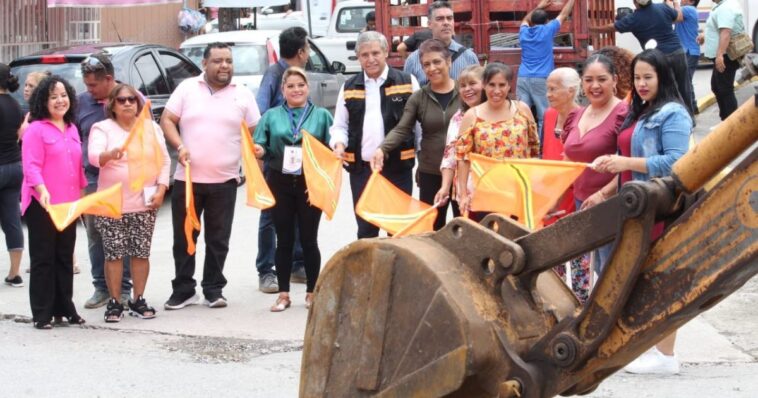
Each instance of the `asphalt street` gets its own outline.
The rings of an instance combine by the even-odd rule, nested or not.
[[[305,285],[293,284],[293,307],[282,313],[268,312],[276,297],[258,292],[254,263],[257,247],[258,210],[244,206],[243,186],[238,194],[230,250],[225,269],[228,285],[224,291],[230,305],[225,309],[212,309],[199,305],[176,311],[164,311],[162,304],[170,295],[173,270],[170,206],[166,203],[159,213],[152,247],[151,272],[145,297],[158,311],[158,317],[150,321],[127,317],[120,323],[107,325],[102,321],[103,309],[87,310],[82,305],[93,291],[84,228],[78,227],[76,254],[82,273],[75,276],[74,300],[80,313],[89,322],[83,327],[57,327],[50,331],[34,330],[30,323],[28,288],[0,287],[0,397],[117,397],[136,396],[159,397],[293,397],[297,395],[303,339],[307,314],[304,304]],[[688,397],[693,396],[758,397],[758,313],[753,309],[758,297],[758,278],[754,278],[740,290],[709,311],[683,327],[679,334],[677,354],[683,365],[681,375],[667,377],[637,376],[621,373],[611,376],[590,397]],[[345,177],[339,208],[333,220],[321,219],[319,242],[324,263],[339,249],[354,239],[356,231],[348,182]],[[695,136],[698,141],[718,122],[717,109],[714,105],[699,115]],[[710,70],[697,71],[695,89],[699,98],[709,91]],[[741,104],[753,93],[753,87],[743,87],[738,93]],[[3,255],[0,259],[0,271],[5,273],[9,260]],[[201,238],[198,248],[199,260],[203,259],[204,245]],[[25,253],[22,269],[28,268],[28,257]]]

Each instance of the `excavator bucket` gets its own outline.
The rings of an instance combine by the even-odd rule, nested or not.
[[[585,211],[575,213],[541,230],[530,231],[502,215],[488,215],[480,224],[458,217],[439,231],[402,238],[358,240],[339,251],[328,262],[319,279],[306,330],[300,385],[300,397],[547,397],[587,393],[665,336],[722,300],[758,273],[758,93],[674,165],[672,177],[625,184],[617,195]],[[612,254],[586,305],[580,306],[572,293],[551,268],[612,241]],[[728,174],[706,192],[700,189],[736,159],[741,159]],[[663,236],[651,244],[650,231],[661,220],[668,224]]]

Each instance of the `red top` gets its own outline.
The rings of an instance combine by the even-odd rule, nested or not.
[[[580,119],[586,108],[581,108],[570,113],[564,126],[565,132],[564,151],[566,156],[572,161],[590,163],[600,156],[610,154],[615,154],[617,150],[617,130],[623,122],[628,112],[628,104],[622,101],[616,105],[603,122],[588,131],[581,138],[578,126]],[[588,167],[577,179],[574,184],[574,196],[582,202],[607,184],[615,176],[610,173],[598,173]]]
[[[563,160],[563,145],[559,137],[556,137],[555,132],[558,116],[558,111],[553,108],[548,108],[544,114],[543,131],[544,129],[543,140],[543,154],[542,158],[548,160]],[[572,186],[568,188],[559,201],[556,207],[556,211],[558,215],[548,218],[543,222],[545,226],[549,225],[561,218],[575,211],[575,204]]]

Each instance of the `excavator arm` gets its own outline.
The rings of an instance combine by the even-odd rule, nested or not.
[[[300,386],[300,397],[547,397],[586,393],[667,335],[734,292],[758,272],[756,253],[758,246],[758,151],[754,147],[716,186],[706,192],[700,188],[758,141],[758,94],[675,164],[672,177],[624,185],[619,194],[599,205],[567,217],[534,233],[500,215],[489,215],[479,224],[463,218],[454,219],[438,232],[404,238],[359,240],[336,253],[321,273],[306,331]],[[613,242],[612,255],[586,304],[582,306],[551,268],[609,242]],[[656,221],[668,222],[663,237],[650,244],[650,232]]]

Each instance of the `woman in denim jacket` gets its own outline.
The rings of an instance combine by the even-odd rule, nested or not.
[[[654,49],[644,51],[636,56],[631,65],[634,81],[631,110],[618,135],[618,144],[620,155],[603,155],[594,162],[596,172],[620,173],[620,184],[630,181],[646,181],[655,177],[662,177],[670,175],[673,164],[688,150],[689,139],[693,126],[693,119],[685,107],[677,89],[672,71],[665,57],[660,51]],[[679,372],[679,364],[674,354],[675,333],[672,333],[625,368],[628,372],[639,373],[675,374]],[[658,223],[651,234],[653,239],[657,239],[663,233],[663,223]],[[615,192],[618,184],[603,188]]]

